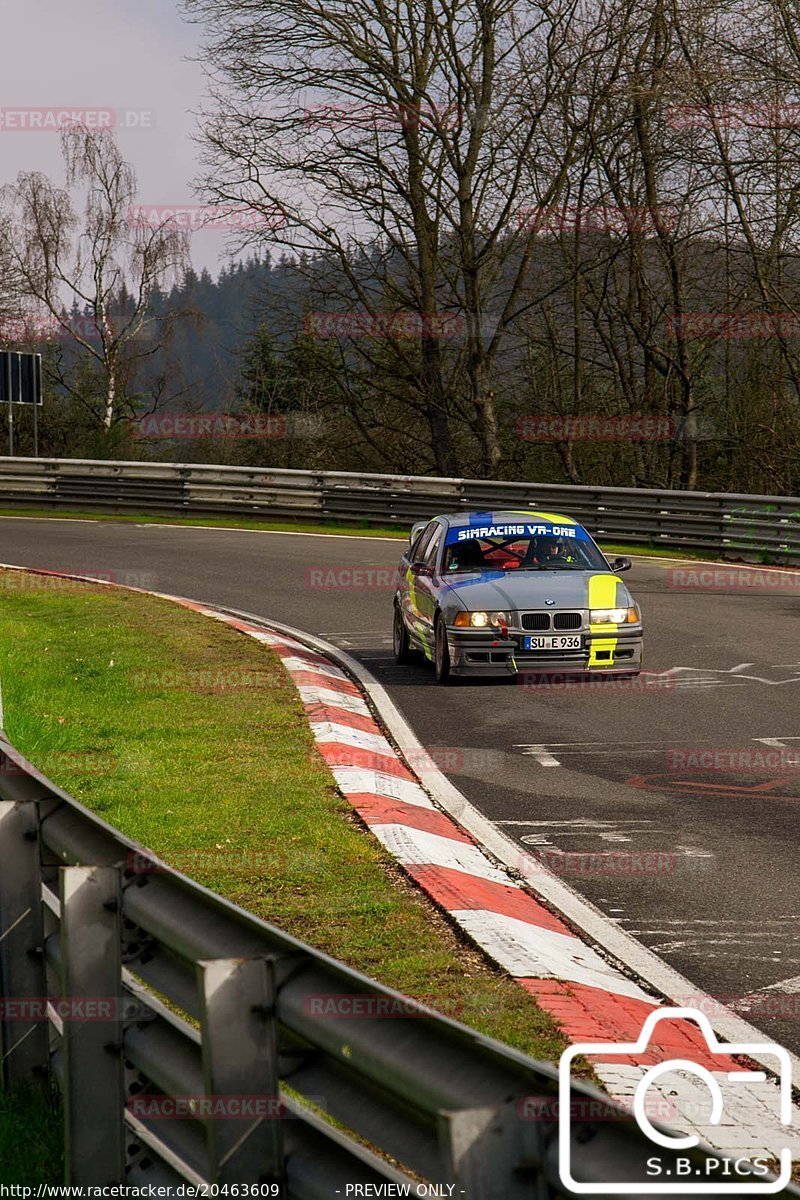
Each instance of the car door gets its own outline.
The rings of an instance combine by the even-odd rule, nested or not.
[[[402,612],[405,619],[406,626],[418,639],[420,635],[420,617],[418,609],[417,596],[418,578],[412,570],[413,565],[420,562],[439,524],[435,520],[430,522],[410,546],[404,558],[405,571],[401,591]]]
[[[418,627],[421,639],[432,653],[434,646],[434,617],[436,609],[439,583],[437,571],[444,534],[444,527],[438,522],[416,560],[421,564],[424,573],[415,576],[415,599]]]

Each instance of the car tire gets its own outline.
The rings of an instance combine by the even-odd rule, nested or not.
[[[393,649],[395,661],[399,666],[410,662],[411,651],[408,633],[403,618],[400,606],[397,602],[394,606],[393,629]]]
[[[450,656],[445,623],[443,618],[438,618],[435,628],[434,669],[436,682],[441,685],[448,685],[452,683]]]

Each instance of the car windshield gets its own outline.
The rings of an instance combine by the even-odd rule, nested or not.
[[[442,572],[446,575],[475,572],[479,573],[520,571],[587,570],[603,571],[609,569],[608,564],[593,542],[584,533],[582,539],[569,539],[544,535],[506,538],[501,536],[475,537],[446,546]]]

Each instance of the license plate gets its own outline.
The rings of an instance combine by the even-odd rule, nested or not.
[[[528,650],[563,650],[580,649],[582,644],[581,635],[563,635],[561,636],[526,636],[523,640],[523,649]]]

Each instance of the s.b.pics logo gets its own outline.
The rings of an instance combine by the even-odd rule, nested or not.
[[[658,1008],[647,1017],[636,1043],[579,1043],[565,1051],[559,1063],[559,1170],[562,1184],[572,1193],[586,1195],[708,1195],[774,1194],[782,1192],[792,1177],[792,1153],[790,1140],[796,1143],[798,1131],[791,1129],[793,1116],[790,1053],[774,1043],[719,1043],[706,1014],[692,1008]],[[570,1106],[572,1061],[584,1055],[616,1074],[632,1089],[629,1106],[641,1133],[646,1137],[644,1176],[632,1183],[630,1171],[620,1170],[621,1178],[588,1182],[579,1161],[584,1149]],[[656,1125],[651,1118],[654,1098],[668,1097],[677,1117],[669,1123],[691,1128],[691,1133]],[[704,1151],[704,1141],[727,1147],[717,1152]],[[766,1058],[775,1079],[756,1065]],[[747,1148],[762,1147],[769,1144],[769,1153],[750,1152]],[[771,1165],[778,1161],[778,1178],[771,1177]]]

